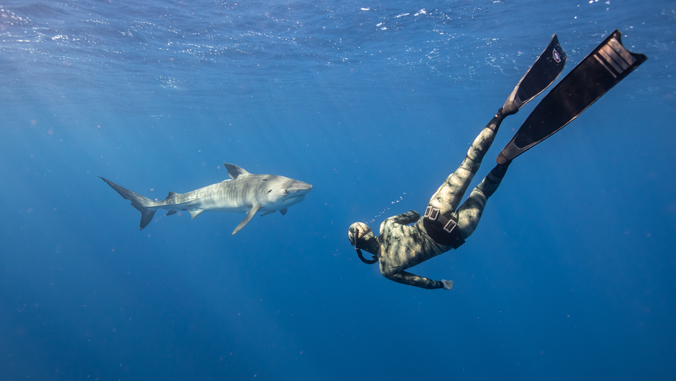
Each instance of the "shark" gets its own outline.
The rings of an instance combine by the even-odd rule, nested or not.
[[[233,231],[232,236],[242,229],[252,218],[258,212],[265,212],[262,216],[279,211],[282,215],[286,214],[289,207],[300,203],[313,188],[310,184],[283,176],[264,174],[251,174],[242,168],[232,164],[224,163],[229,175],[230,179],[185,193],[170,192],[165,200],[155,201],[131,191],[107,179],[99,177],[104,181],[124,198],[131,201],[132,206],[141,212],[140,230],[144,229],[152,220],[155,213],[158,209],[168,210],[167,215],[173,215],[180,211],[188,211],[193,219],[204,212],[217,212],[246,213],[245,217]]]

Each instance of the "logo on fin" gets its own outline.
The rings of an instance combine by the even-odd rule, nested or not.
[[[560,63],[561,61],[561,57],[559,53],[556,49],[553,49],[552,54],[553,58],[556,63]]]

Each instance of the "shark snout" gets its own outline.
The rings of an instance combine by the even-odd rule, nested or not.
[[[308,193],[312,190],[313,186],[310,184],[304,182],[298,181],[296,181],[288,187],[287,190],[288,194],[294,196],[304,195]]]

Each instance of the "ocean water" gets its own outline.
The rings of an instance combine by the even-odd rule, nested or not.
[[[340,1],[54,1],[12,0],[0,3],[0,239],[0,380],[379,380],[432,379],[567,380],[571,379],[664,380],[676,378],[676,128],[676,4],[672,1]],[[376,229],[385,217],[411,210],[423,211],[432,193],[461,162],[472,140],[491,118],[555,32],[569,58],[566,74],[616,28],[630,51],[647,54],[649,60],[555,136],[516,159],[497,193],[490,199],[479,227],[463,246],[411,269],[416,274],[455,281],[452,291],[425,290],[393,283],[381,276],[376,266],[362,265],[347,239],[347,227],[360,220]],[[222,162],[237,164],[250,172],[282,175],[313,184],[313,191],[284,215],[256,216],[240,233],[230,235],[244,214],[206,213],[191,220],[186,213],[165,217],[161,210],[146,229],[138,231],[140,213],[96,176],[103,176],[147,197],[163,199],[169,191],[185,192],[229,178]],[[536,100],[505,121],[472,186],[489,172],[497,155],[536,104]]]

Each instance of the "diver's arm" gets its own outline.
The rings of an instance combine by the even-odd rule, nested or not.
[[[404,271],[399,272],[384,276],[389,279],[396,282],[408,285],[422,288],[427,289],[435,289],[444,288],[444,284],[440,281],[434,280],[420,276]],[[452,285],[452,281],[450,284]]]
[[[417,212],[412,210],[405,213],[394,216],[387,218],[384,222],[385,224],[392,223],[398,223],[403,225],[407,225],[411,223],[415,222],[420,218],[420,214]]]

